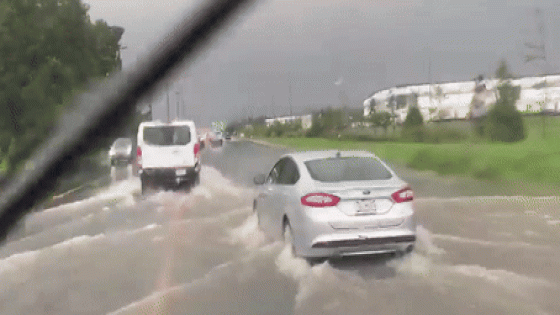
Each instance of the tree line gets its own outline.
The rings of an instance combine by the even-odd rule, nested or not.
[[[69,100],[73,93],[83,88],[92,81],[106,77],[115,70],[120,70],[122,66],[119,41],[124,31],[123,27],[110,26],[103,20],[91,21],[88,12],[89,7],[80,0],[2,0],[0,5],[0,158],[8,173],[12,173],[19,168],[37,146],[53,131],[58,117],[69,105]]]

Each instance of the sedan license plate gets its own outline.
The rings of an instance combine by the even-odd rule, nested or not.
[[[364,200],[360,200],[356,202],[357,209],[356,211],[356,215],[361,215],[376,214],[376,204],[374,199],[368,199]]]
[[[177,169],[176,172],[176,176],[182,176],[186,175],[187,171],[186,169]]]

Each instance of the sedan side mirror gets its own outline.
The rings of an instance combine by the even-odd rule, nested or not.
[[[260,185],[264,184],[266,180],[266,176],[263,174],[257,174],[259,175],[255,176],[253,180],[256,185]]]

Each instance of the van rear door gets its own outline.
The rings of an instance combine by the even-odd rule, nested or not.
[[[154,126],[144,126],[142,137],[142,167],[147,169],[150,168],[167,168],[190,167],[194,167],[196,162],[194,154],[194,146],[196,142],[196,134],[191,126],[187,125],[158,125]]]

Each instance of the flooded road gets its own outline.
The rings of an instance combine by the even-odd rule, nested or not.
[[[251,206],[255,192],[251,183],[254,175],[268,171],[284,150],[234,140],[217,149],[205,148],[200,185],[189,192],[161,192],[141,198],[139,180],[126,169],[113,169],[113,184],[88,199],[35,213],[27,217],[19,234],[0,248],[0,314],[435,314],[559,314],[560,308],[560,198],[551,196],[514,196],[496,195],[488,183],[480,183],[468,192],[462,185],[463,181],[400,168],[396,171],[411,184],[416,194],[415,203],[418,219],[418,238],[416,250],[409,256],[397,258],[390,255],[334,260],[311,266],[301,259],[292,257],[282,243],[269,241],[258,228]]]

